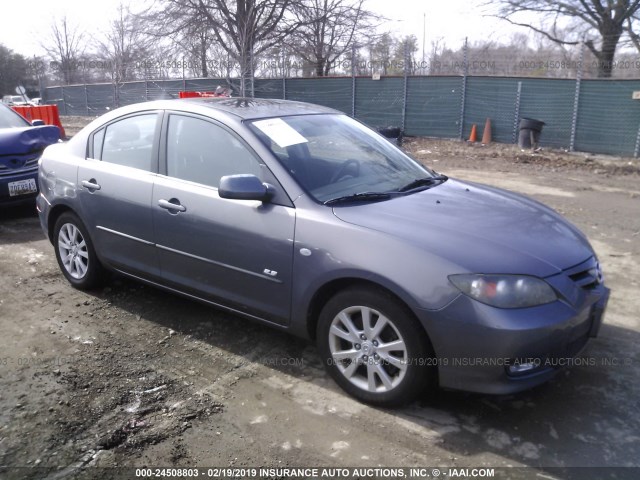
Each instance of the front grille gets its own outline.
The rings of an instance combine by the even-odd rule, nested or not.
[[[14,163],[19,164],[24,161],[24,157],[16,156],[7,156],[0,158],[0,176],[8,176],[31,171],[37,169],[40,154],[39,153],[35,155],[30,155],[24,165],[17,168],[10,166]]]
[[[570,279],[576,283],[578,287],[587,290],[591,290],[597,288],[603,281],[602,273],[598,262],[595,257],[591,257],[589,260],[575,267],[568,270],[567,273]]]

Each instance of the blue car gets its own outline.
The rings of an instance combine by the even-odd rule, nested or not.
[[[38,192],[37,184],[38,166],[38,161],[45,147],[58,142],[60,138],[60,130],[55,126],[48,126],[40,124],[42,121],[35,120],[33,125],[11,109],[4,105],[0,104],[0,205],[33,202]]]

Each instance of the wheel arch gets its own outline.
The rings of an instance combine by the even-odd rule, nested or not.
[[[52,207],[48,215],[47,222],[47,234],[49,239],[52,244],[54,240],[54,233],[55,225],[59,217],[66,212],[70,212],[78,215],[76,211],[66,204],[60,203]]]
[[[333,279],[325,283],[316,290],[308,304],[306,322],[307,334],[312,340],[316,341],[316,332],[319,316],[323,307],[329,299],[339,292],[346,289],[356,287],[362,287],[369,288],[380,291],[392,298],[410,313],[425,332],[425,335],[429,338],[428,333],[420,321],[404,295],[399,294],[378,282],[367,279],[355,277],[345,277]]]

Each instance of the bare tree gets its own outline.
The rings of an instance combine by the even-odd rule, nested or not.
[[[300,26],[294,38],[294,45],[298,45],[297,51],[304,61],[313,65],[315,76],[328,76],[338,59],[351,47],[358,36],[374,27],[373,23],[381,18],[370,11],[364,9],[365,0],[304,0],[294,9]]]
[[[263,54],[256,73],[259,76],[274,78],[286,78],[298,76],[302,73],[303,68],[307,68],[308,64],[302,58],[299,53],[299,49],[287,42],[281,45],[273,47]]]
[[[134,17],[124,5],[120,4],[118,8],[118,15],[111,23],[110,28],[105,35],[105,39],[99,43],[98,50],[110,67],[111,80],[115,83],[134,80],[140,76],[136,69],[146,58],[150,45],[150,40]]]
[[[370,44],[369,51],[369,61],[371,68],[371,73],[379,73],[383,75],[387,75],[395,72],[393,62],[393,54],[398,42],[398,41],[391,33],[383,33],[374,43]]]
[[[195,62],[199,67],[199,76],[205,78],[209,76],[209,68],[208,53],[210,45],[213,40],[213,36],[210,31],[206,26],[197,25],[197,28],[184,37],[188,44],[188,50],[197,61]]]
[[[433,75],[437,74],[440,68],[440,64],[439,59],[442,54],[446,49],[446,43],[444,37],[441,36],[436,38],[430,42],[430,49],[428,61],[428,74]],[[427,66],[423,65],[422,67],[423,69]]]
[[[241,80],[239,88],[241,95],[249,94],[249,81],[252,77],[256,58],[273,46],[280,43],[297,29],[298,25],[291,16],[287,14],[298,0],[158,0],[158,6],[145,16],[153,20],[156,26],[156,34],[164,36],[176,35],[197,25],[209,30],[217,43],[238,63]]]
[[[31,62],[23,56],[0,44],[0,93],[13,93],[18,85],[23,85],[29,88],[33,88],[37,83],[32,66],[36,62]]]
[[[414,35],[408,35],[396,42],[395,49],[393,60],[395,68],[393,72],[398,74],[403,73],[406,68],[408,74],[413,75],[417,73],[417,66],[419,63],[416,58],[417,54],[419,50],[417,37]]]
[[[598,77],[611,77],[616,50],[630,20],[640,9],[640,0],[567,0],[563,1],[545,0],[490,0],[488,4],[498,6],[499,10],[497,16],[515,25],[526,27],[545,36],[554,42],[566,45],[575,45],[584,40],[585,45],[598,61]],[[532,15],[541,20],[539,24],[534,23]],[[567,25],[571,28],[572,34],[565,34]],[[597,38],[588,38],[593,32],[597,32]]]
[[[80,31],[78,27],[71,24],[65,16],[60,19],[54,21],[51,26],[50,35],[45,39],[41,45],[53,62],[52,65],[54,72],[65,85],[77,82],[81,80],[81,70],[79,67],[80,59],[84,53],[84,33]]]

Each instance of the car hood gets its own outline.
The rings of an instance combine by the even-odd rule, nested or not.
[[[8,128],[0,129],[0,156],[5,155],[19,155],[26,154],[44,149],[45,147],[58,141],[60,137],[60,131],[58,127],[47,125],[45,126],[26,126],[22,128]]]
[[[459,266],[462,272],[516,274],[526,274],[545,277],[582,262],[594,254],[586,238],[581,232],[553,210],[527,197],[500,189],[451,179],[444,183],[426,190],[382,202],[334,207],[334,214],[343,221],[399,237]]]

